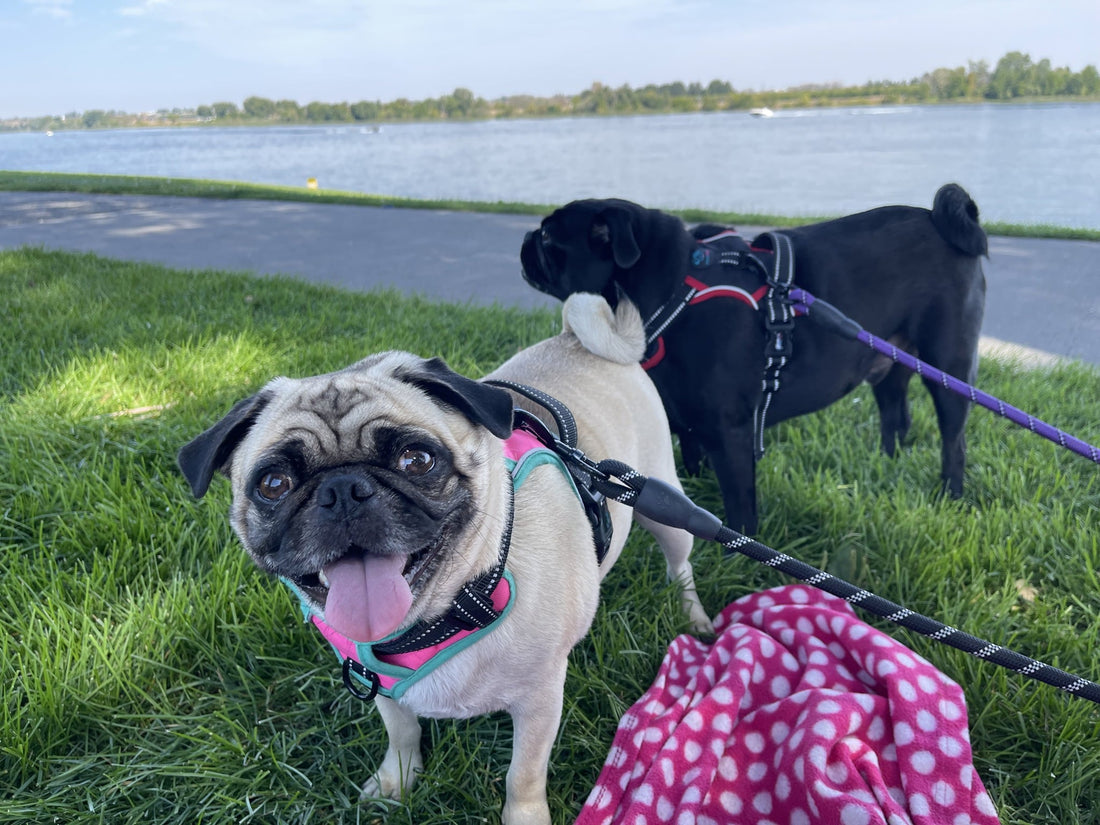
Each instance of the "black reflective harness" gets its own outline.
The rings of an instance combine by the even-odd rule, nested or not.
[[[739,300],[762,312],[765,335],[765,364],[762,379],[762,397],[754,412],[754,450],[758,460],[764,453],[763,433],[773,397],[780,387],[780,373],[789,362],[793,352],[793,329],[796,313],[789,294],[793,284],[794,257],[790,239],[781,233],[769,232],[756,236],[751,245],[732,229],[697,239],[690,258],[691,272],[669,299],[656,310],[645,323],[647,350],[642,365],[647,371],[660,363],[666,353],[663,333],[688,307],[713,298],[731,298]],[[751,291],[740,285],[723,283],[710,284],[703,280],[704,271],[714,267],[723,268],[747,275],[752,282],[764,284]]]

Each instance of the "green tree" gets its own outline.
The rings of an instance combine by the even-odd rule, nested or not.
[[[379,102],[361,101],[350,105],[350,110],[352,117],[357,121],[367,121],[379,119],[381,108]]]
[[[238,107],[233,102],[215,102],[212,106],[215,117],[220,118],[233,118],[238,116],[239,112]]]
[[[275,103],[268,99],[260,97],[252,96],[245,99],[243,103],[243,109],[246,114],[251,117],[261,119],[272,119],[275,115]]]

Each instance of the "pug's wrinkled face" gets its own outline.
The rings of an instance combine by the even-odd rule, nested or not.
[[[485,515],[499,512],[501,493],[490,472],[493,452],[501,453],[498,439],[510,430],[511,402],[506,393],[454,374],[438,361],[428,362],[405,353],[384,353],[332,374],[302,379],[278,378],[181,451],[180,464],[199,496],[216,468],[227,472],[233,483],[230,523],[259,568],[292,581],[334,629],[361,642],[379,639],[418,617],[435,591],[460,586],[484,562],[486,567],[494,561],[497,548],[479,539]]]

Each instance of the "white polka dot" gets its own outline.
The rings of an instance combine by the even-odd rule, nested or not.
[[[817,712],[826,715],[838,714],[841,710],[841,706],[837,702],[830,699],[821,702],[816,706]]]
[[[651,785],[647,784],[642,784],[634,793],[633,797],[635,801],[647,806],[652,805],[653,801],[653,789]]]
[[[751,782],[759,782],[767,777],[768,773],[768,768],[766,764],[761,762],[754,762],[749,767],[746,774]]]
[[[702,791],[696,787],[688,787],[683,793],[681,797],[681,802],[683,806],[696,807],[703,797]]]
[[[956,795],[953,787],[947,782],[941,780],[934,783],[932,789],[933,800],[942,807],[950,807],[955,804]]]
[[[824,747],[818,746],[813,746],[810,750],[809,755],[811,763],[816,770],[820,772],[824,772],[827,762],[827,753]]]
[[[917,699],[917,692],[911,683],[906,680],[900,680],[897,685],[898,691],[902,698],[911,703]]]
[[[789,597],[791,602],[797,604],[807,604],[810,600],[810,594],[805,589],[797,587],[792,587],[788,592]]]
[[[690,763],[696,762],[702,754],[702,748],[697,742],[692,740],[685,743],[683,750],[684,758]]]
[[[813,687],[821,687],[825,685],[827,681],[825,674],[818,670],[814,669],[812,670],[808,670],[803,677],[804,682]]]
[[[982,814],[990,816],[996,816],[996,809],[987,793],[983,791],[974,797],[974,807]]]
[[[842,825],[867,825],[870,821],[870,815],[863,807],[853,804],[846,804],[841,811],[841,821]]]
[[[690,810],[682,810],[677,819],[677,825],[696,825],[697,821],[702,821],[696,819],[694,811]]]
[[[788,799],[792,789],[790,781],[786,774],[780,773],[776,778],[774,785],[774,793],[779,800],[784,801]]]
[[[894,737],[897,744],[903,746],[910,744],[914,741],[915,735],[911,727],[908,723],[901,721],[894,724]]]
[[[666,756],[659,761],[659,764],[663,780],[666,788],[670,788],[674,785],[676,773],[675,768],[673,764],[672,759]]]
[[[929,775],[935,771],[936,767],[936,761],[934,755],[927,751],[921,750],[913,754],[910,758],[910,763],[913,769],[919,773],[925,775]]]
[[[719,797],[719,802],[724,810],[731,815],[739,815],[743,809],[743,803],[739,796],[731,792],[726,791],[721,793]]]
[[[826,719],[819,719],[813,726],[813,732],[818,736],[825,739],[831,740],[836,737],[836,729],[834,724],[830,721]]]
[[[646,742],[654,743],[662,741],[664,738],[662,731],[656,728],[648,728],[643,735]]]
[[[733,694],[729,688],[720,685],[710,692],[709,699],[721,706],[727,706],[733,704]]]
[[[881,634],[877,634],[872,637],[872,644],[876,647],[882,648],[895,646],[895,642],[887,636]]]
[[[776,601],[771,595],[761,594],[756,601],[756,603],[759,607],[764,608],[772,607],[776,605]]]
[[[827,767],[826,774],[832,783],[839,786],[842,785],[847,781],[849,774],[847,767],[842,762],[830,762]]]
[[[895,657],[898,663],[908,669],[912,669],[918,665],[911,656],[904,652],[899,652]]]
[[[770,732],[770,738],[773,743],[777,745],[781,745],[786,741],[790,734],[790,728],[784,721],[778,721],[772,725]]]
[[[797,621],[796,626],[798,630],[804,634],[814,634],[814,625],[809,619],[802,617]]]
[[[897,672],[897,667],[891,660],[883,659],[878,664],[876,671],[879,677],[885,678]]]
[[[938,722],[934,714],[924,709],[917,712],[917,724],[920,729],[927,733],[935,731],[938,726]]]
[[[948,700],[944,699],[939,702],[939,712],[944,718],[951,721],[955,721],[961,718],[963,713],[957,704]]]
[[[691,730],[695,732],[701,732],[704,726],[704,720],[702,714],[697,711],[693,710],[684,717],[683,723]]]
[[[791,689],[790,681],[783,675],[773,677],[770,683],[770,688],[773,698],[780,699],[786,698],[790,693]]]
[[[953,758],[958,758],[963,752],[963,746],[958,740],[953,737],[947,736],[941,736],[938,741],[938,745],[941,752],[946,756]]]
[[[871,629],[868,625],[861,623],[853,623],[850,627],[848,631],[849,638],[857,641],[865,637],[869,633]]]
[[[931,809],[927,799],[923,794],[917,793],[913,793],[909,798],[909,808],[911,813],[916,815],[925,817],[930,814]]]
[[[656,812],[659,820],[665,822],[671,821],[672,817],[675,812],[673,804],[663,796],[658,799],[656,806]]]
[[[715,715],[711,724],[712,729],[721,733],[727,735],[733,730],[733,722],[731,716],[724,711]]]
[[[756,755],[762,753],[766,746],[765,738],[758,732],[753,732],[746,735],[744,740],[745,748]]]
[[[885,735],[885,724],[882,718],[876,716],[871,722],[867,729],[866,735],[869,740],[876,742],[882,740]]]
[[[719,762],[718,771],[721,777],[728,782],[732,783],[738,778],[739,774],[738,768],[734,759],[728,756],[723,756]]]
[[[956,815],[951,825],[973,825],[973,821],[969,814],[964,812]]]
[[[789,742],[787,743],[790,750],[797,751],[805,735],[805,729],[799,728],[790,738]]]
[[[765,815],[771,812],[773,804],[771,794],[767,792],[759,792],[753,799],[753,808],[758,812]]]
[[[935,680],[924,674],[920,674],[917,678],[918,685],[924,693],[931,694],[938,692],[939,688]]]
[[[796,672],[801,668],[798,662],[789,652],[784,652],[781,658],[781,663],[784,668],[790,672]]]

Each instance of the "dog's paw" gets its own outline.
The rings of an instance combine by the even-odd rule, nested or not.
[[[413,787],[423,766],[422,758],[416,754],[404,760],[388,752],[378,771],[361,786],[360,801],[382,798],[398,799]]]

